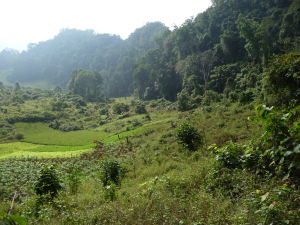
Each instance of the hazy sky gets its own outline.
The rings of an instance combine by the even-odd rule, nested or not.
[[[0,50],[6,47],[22,50],[30,43],[34,43],[52,38],[63,28],[92,29],[99,33],[106,33],[117,34],[125,38],[137,28],[142,26],[148,22],[161,21],[167,26],[171,28],[175,25],[179,26],[187,19],[198,14],[208,8],[211,4],[211,0],[0,0]]]

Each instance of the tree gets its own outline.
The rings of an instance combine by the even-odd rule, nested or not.
[[[103,80],[101,74],[95,71],[85,70],[75,70],[71,75],[71,79],[69,83],[69,89],[70,89],[72,93],[77,94],[85,98],[90,101],[99,101],[103,99],[101,88]]]
[[[196,128],[191,125],[187,123],[184,123],[178,128],[177,133],[177,139],[178,143],[182,144],[184,147],[191,151],[196,151],[203,143],[204,142],[203,137],[198,131]]]
[[[116,103],[112,108],[114,113],[117,114],[121,114],[129,111],[129,106],[124,103]]]
[[[47,202],[51,201],[56,197],[57,197],[59,190],[63,188],[62,187],[60,183],[60,181],[56,172],[54,169],[53,165],[49,165],[51,166],[45,166],[42,170],[37,182],[34,187],[34,189],[37,195],[39,195],[39,201],[43,202]]]
[[[19,91],[21,88],[19,83],[17,81],[14,86],[14,91]]]
[[[230,64],[224,65],[217,67],[214,68],[211,75],[210,76],[209,88],[219,93],[223,93],[227,83],[229,82],[227,81],[231,81],[230,83],[233,87],[234,85],[234,81],[233,81],[236,76],[239,71],[240,73],[240,68],[239,64],[235,63],[237,64]]]
[[[278,56],[274,56],[270,63],[268,68],[264,71],[264,91],[265,97],[269,103],[274,104],[280,106],[288,106],[289,104],[293,104],[300,105],[300,93],[299,89],[300,85],[300,53],[291,53],[287,54]]]
[[[240,31],[240,36],[245,39],[246,43],[244,47],[248,53],[249,56],[253,61],[258,62],[260,58],[260,49],[259,40],[257,36],[259,27],[259,24],[255,21],[251,19],[249,19],[241,15],[238,18],[237,22],[239,33]]]

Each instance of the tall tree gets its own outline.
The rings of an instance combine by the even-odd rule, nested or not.
[[[101,76],[100,73],[94,71],[86,70],[77,70],[72,73],[70,82],[69,83],[69,89],[73,92],[71,93],[77,94],[85,98],[90,101],[99,101],[103,99],[101,86],[103,81]]]

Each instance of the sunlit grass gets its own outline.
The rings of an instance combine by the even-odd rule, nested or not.
[[[24,141],[26,142],[39,144],[52,145],[80,146],[91,144],[95,140],[104,139],[108,134],[103,131],[84,130],[76,131],[65,132],[57,130],[50,128],[44,123],[17,123],[15,124],[17,131],[24,134]]]
[[[72,151],[52,152],[35,152],[23,151],[15,152],[11,154],[9,154],[0,158],[4,159],[7,158],[63,158],[72,157],[76,157],[84,153],[87,153],[93,151],[90,149],[86,149],[82,150]]]
[[[84,146],[63,146],[49,145],[45,145],[33,148],[34,149],[27,149],[23,151],[30,152],[69,152],[81,150],[91,149],[94,145],[92,144]]]
[[[29,143],[17,142],[13,142],[15,143],[10,143],[0,144],[0,158],[7,156],[5,155],[13,154],[13,153],[22,151],[30,149],[34,149],[40,147],[40,145],[37,145]]]
[[[0,144],[0,159],[11,158],[33,157],[42,158],[52,158],[71,157],[75,156],[74,157],[87,152],[92,151],[92,146],[94,145],[78,146],[66,146],[44,145],[40,145],[22,142],[15,142],[13,143],[8,143]]]

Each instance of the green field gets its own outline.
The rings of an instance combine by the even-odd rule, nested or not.
[[[81,146],[91,144],[95,140],[100,140],[110,135],[103,131],[82,130],[78,131],[65,132],[57,130],[50,128],[44,123],[17,123],[15,124],[17,131],[24,134],[24,142],[40,144],[49,145],[72,146]]]
[[[16,123],[15,126],[18,133],[22,133],[24,137],[21,142],[6,143],[0,144],[0,159],[8,158],[31,157],[43,158],[70,157],[79,155],[93,150],[93,140],[103,141],[106,144],[120,141],[128,137],[133,137],[148,132],[158,132],[163,127],[169,126],[169,122],[177,117],[176,113],[169,112],[164,114],[156,113],[151,114],[151,120],[145,120],[145,115],[135,115],[127,118],[116,120],[99,127],[94,130],[84,130],[65,132],[49,128],[47,124],[39,122],[35,123]],[[139,125],[134,125],[136,123]]]
[[[36,157],[40,158],[71,157],[76,156],[91,151],[94,145],[93,140],[101,140],[106,143],[116,142],[126,137],[135,135],[135,134],[144,132],[152,124],[149,124],[144,127],[139,127],[135,129],[118,133],[118,134],[108,136],[108,133],[101,131],[93,131],[85,130],[81,131],[65,132],[58,131],[50,128],[45,124],[41,123],[17,123],[16,125],[18,132],[22,132],[24,134],[24,138],[23,142],[17,142],[0,144],[0,159],[16,157]],[[153,123],[154,126],[157,123]]]
[[[45,158],[68,157],[72,157],[77,156],[83,153],[90,152],[92,149],[92,145],[82,146],[64,146],[46,145],[42,145],[34,144],[23,142],[14,142],[12,143],[8,143],[0,144],[0,159],[11,158],[30,157]]]

